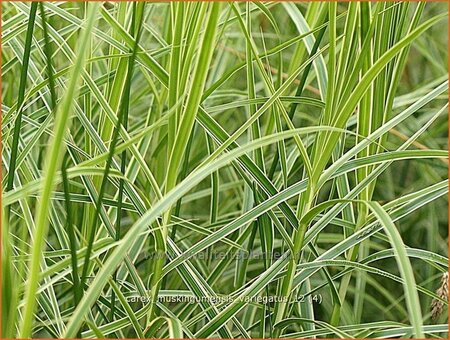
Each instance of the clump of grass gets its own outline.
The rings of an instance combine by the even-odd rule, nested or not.
[[[446,3],[374,2],[223,3],[193,2],[150,3],[140,2],[74,3],[2,2],[2,143],[3,147],[2,248],[2,337],[107,338],[324,338],[445,337],[449,326],[438,320],[448,303],[447,212],[448,129],[447,8]],[[436,294],[435,279],[444,275]]]

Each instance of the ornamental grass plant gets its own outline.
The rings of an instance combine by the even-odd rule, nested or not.
[[[448,3],[439,2],[2,2],[2,231],[1,236],[2,338],[19,338],[448,338]]]

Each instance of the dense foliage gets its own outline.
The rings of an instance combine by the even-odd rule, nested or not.
[[[241,338],[296,337],[446,337],[448,288],[448,246],[447,172],[448,166],[448,7],[446,2],[263,2],[103,2],[2,2],[2,329],[3,337],[104,337]]]

